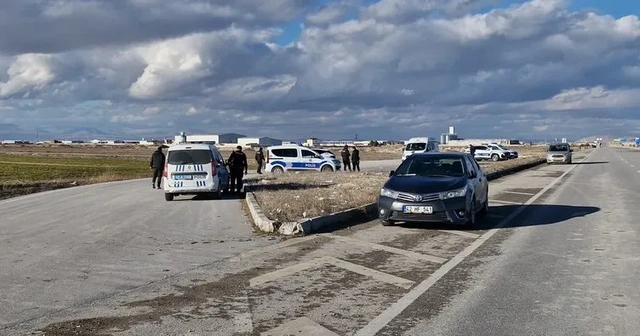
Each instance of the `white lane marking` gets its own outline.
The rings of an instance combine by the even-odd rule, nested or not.
[[[235,314],[234,318],[235,330],[239,333],[253,333],[252,315],[250,310],[250,306],[247,294],[246,293],[239,298],[239,302],[232,303],[232,306],[236,309],[242,313]]]
[[[569,169],[515,210],[495,227],[481,236],[470,245],[451,259],[436,271],[393,304],[356,333],[355,336],[364,336],[375,335],[429,289],[438,281],[481,246],[496,233],[499,229],[507,224],[545,193],[559,182],[570,172],[579,165],[571,165]],[[591,153],[583,159],[578,162],[583,162],[587,160]]]
[[[481,235],[463,231],[447,230],[439,230],[439,231],[452,234],[470,238],[472,238],[474,239],[479,237]]]
[[[523,203],[519,202],[506,201],[502,200],[490,199],[489,202],[490,203],[511,204],[512,205],[520,205]]]
[[[319,324],[312,320],[306,317],[302,317],[292,321],[275,328],[271,330],[264,332],[259,335],[264,336],[274,336],[297,335],[331,336],[339,336],[337,334]]]
[[[534,193],[523,192],[511,191],[503,191],[506,193],[516,194],[520,195],[533,196],[536,194]]]
[[[385,282],[405,289],[411,288],[415,282],[389,274],[341,260],[330,256],[325,256],[310,261],[304,262],[294,265],[259,276],[255,277],[250,280],[250,286],[255,287],[262,284],[309,269],[326,265],[331,265],[363,275],[371,277],[379,281]]]
[[[253,255],[260,254],[286,247],[300,243],[320,237],[316,235],[309,236],[289,239],[283,242],[276,244],[248,251],[240,254],[240,258],[246,258]]]
[[[408,257],[431,262],[441,264],[447,261],[447,259],[439,257],[415,252],[401,249],[380,244],[372,243],[348,237],[341,236],[335,235],[331,235],[332,238],[346,243],[356,244],[362,246],[368,247],[374,249],[381,250],[392,253],[406,256]]]

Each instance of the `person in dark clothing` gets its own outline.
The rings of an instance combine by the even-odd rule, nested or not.
[[[262,174],[262,170],[264,161],[265,159],[262,146],[260,147],[256,153],[255,155],[255,159],[258,165],[257,172],[258,174]]]
[[[344,171],[347,171],[347,168],[350,172],[351,170],[350,157],[351,155],[348,149],[348,147],[346,144],[343,149],[341,151],[341,155],[343,162],[344,167]]]
[[[242,181],[243,177],[243,173],[247,175],[248,166],[246,154],[242,150],[242,146],[237,146],[237,150],[232,152],[228,160],[231,181],[230,182],[230,191],[237,191],[239,194],[242,190],[243,183]]]
[[[476,150],[474,146],[472,145],[474,144],[469,144],[469,148],[471,156],[475,158],[475,152]]]
[[[165,155],[162,151],[163,147],[161,146],[152,154],[150,162],[150,169],[153,171],[152,186],[155,190],[156,186],[157,181],[157,188],[161,190],[161,184],[163,173],[164,173]]]
[[[351,159],[352,167],[353,171],[360,171],[359,161],[360,162],[359,150],[354,145],[351,155]]]

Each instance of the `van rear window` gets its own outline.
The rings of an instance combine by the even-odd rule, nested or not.
[[[170,164],[178,165],[191,164],[206,164],[212,162],[212,156],[210,150],[179,150],[175,151],[169,151],[167,161]]]
[[[410,143],[409,145],[408,143],[405,150],[410,151],[422,151],[426,149],[426,143]]]

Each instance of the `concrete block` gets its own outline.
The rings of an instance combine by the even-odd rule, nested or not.
[[[275,231],[274,226],[274,222],[268,219],[260,207],[254,195],[251,191],[246,194],[245,200],[253,221],[256,227],[258,227],[261,231],[270,233]]]
[[[324,230],[329,230],[343,222],[374,213],[377,209],[377,203],[371,203],[362,207],[354,208],[343,211],[330,214],[302,220],[298,222],[301,228],[302,233],[306,235]]]

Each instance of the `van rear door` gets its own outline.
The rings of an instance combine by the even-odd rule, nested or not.
[[[167,160],[169,171],[169,178],[178,181],[184,181],[185,183],[181,183],[186,187],[194,183],[187,183],[189,181],[206,179],[209,174],[212,170],[211,163],[212,165],[213,158],[210,150],[206,149],[179,149],[181,150],[168,151]]]

